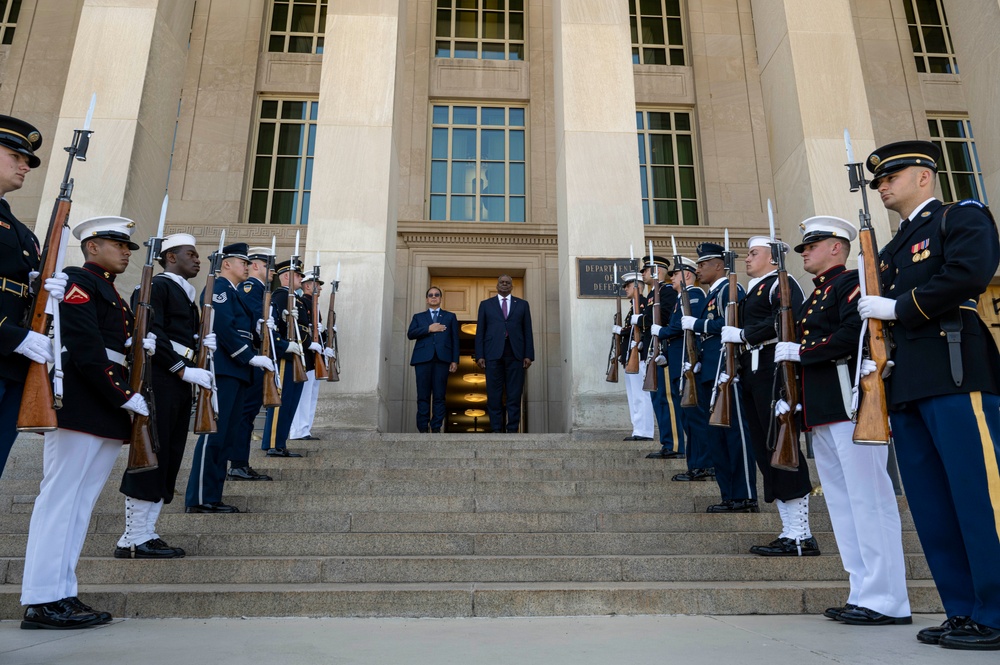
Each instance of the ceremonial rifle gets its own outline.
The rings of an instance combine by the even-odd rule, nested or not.
[[[799,466],[799,452],[798,448],[799,430],[796,418],[796,408],[799,403],[799,392],[795,362],[783,361],[776,364],[776,371],[780,374],[782,399],[790,406],[789,411],[781,415],[775,416],[778,424],[775,446],[770,462],[772,467],[783,470],[796,471]],[[785,245],[775,239],[772,203],[768,199],[768,209],[772,260],[777,266],[778,279],[780,294],[778,319],[779,323],[779,341],[798,343],[791,303],[791,290],[785,262]]]
[[[695,338],[695,333],[691,330],[683,330],[684,343],[682,354],[682,363],[686,363],[691,366],[682,372],[681,381],[681,407],[698,407],[696,379],[693,368],[698,363],[698,351]],[[681,283],[679,291],[679,296],[681,307],[681,311],[684,316],[692,316],[691,304],[686,282],[686,278],[683,272],[683,261],[677,250],[675,239],[671,236],[674,264],[675,270],[681,271]]]
[[[641,332],[638,326],[630,321],[631,329],[631,337],[630,346],[625,369],[625,374],[638,374],[640,365],[639,348],[641,341]],[[639,314],[639,278],[633,282],[632,311],[633,316]],[[633,275],[638,276],[637,264],[633,256],[631,260]]]
[[[151,306],[151,284],[154,262],[159,258],[164,229],[168,198],[165,193],[157,232],[144,243],[148,248],[146,261],[143,266],[138,299],[134,314],[135,318],[130,351],[130,364],[129,385],[132,392],[143,396],[147,404],[149,415],[144,416],[137,413],[133,415],[127,468],[125,473],[135,473],[158,468],[157,450],[158,444],[154,423],[155,413],[148,354],[143,344],[149,331]]]
[[[859,379],[856,394],[857,403],[852,418],[856,424],[853,435],[853,441],[858,444],[885,445],[889,444],[890,432],[883,374],[889,359],[889,342],[884,322],[879,319],[872,318],[864,320],[862,332],[864,349],[858,361],[859,367],[863,358],[871,359],[876,365],[875,370]],[[862,163],[855,163],[849,133],[845,128],[845,141],[848,157],[848,170],[851,192],[861,190],[863,207],[859,211],[860,228],[859,235],[859,270],[861,295],[882,296],[880,279],[877,242],[870,215],[867,194],[867,185],[869,181],[864,178]]]
[[[721,381],[717,375],[712,398],[710,412],[709,425],[724,427],[731,427],[731,395],[733,382],[737,371],[736,363],[738,351],[736,343],[725,343],[724,347],[726,380]],[[725,233],[725,246],[724,259],[728,273],[728,298],[725,313],[725,321],[727,326],[737,326],[738,284],[736,273],[736,253],[730,251],[729,234],[726,228]]]
[[[281,378],[277,370],[279,366],[273,336],[273,332],[266,322],[270,315],[272,294],[271,289],[271,274],[274,269],[276,248],[276,239],[273,235],[271,253],[267,260],[264,283],[264,291],[262,312],[265,319],[262,329],[261,340],[261,355],[271,358],[275,368],[274,370],[264,370],[263,387],[263,404],[265,408],[279,407],[281,403]]]
[[[618,383],[618,370],[620,350],[621,337],[620,333],[612,333],[611,345],[606,374],[606,381]],[[617,263],[613,263],[613,280],[616,291],[616,312],[613,319],[613,325],[620,328],[622,324],[621,287],[618,283],[617,272]]]
[[[340,263],[338,262],[337,278],[331,282],[331,294],[329,304],[327,322],[328,327],[326,340],[328,348],[332,349],[334,353],[329,366],[329,372],[327,378],[327,382],[335,382],[340,380],[340,357],[338,345],[337,334],[335,327],[336,323],[335,301],[336,295],[339,289]]]
[[[658,381],[655,358],[660,354],[659,337],[651,334],[650,348],[648,349],[646,373],[644,379],[643,390],[647,392],[656,392],[658,388]],[[652,323],[657,326],[661,325],[660,316],[660,283],[658,273],[658,267],[655,265],[652,246],[652,241],[649,241],[650,265],[654,302],[652,316]]]
[[[199,335],[199,347],[195,365],[201,369],[213,371],[213,362],[212,353],[204,344],[205,337],[214,331],[214,309],[213,305],[214,285],[221,266],[225,235],[224,229],[220,236],[218,251],[210,257],[210,267],[202,297],[201,316]],[[199,386],[197,390],[194,425],[193,430],[195,434],[211,434],[217,432],[217,412],[214,388],[209,389]]]
[[[299,351],[292,356],[293,379],[294,383],[304,383],[307,379],[305,368],[305,358],[302,346],[302,339],[297,323],[297,303],[293,286],[292,273],[299,271],[299,233],[297,230],[296,234],[295,251],[290,260],[285,319],[288,339],[298,345]]]
[[[17,420],[17,430],[38,433],[55,430],[57,426],[56,410],[62,407],[62,382],[63,376],[58,302],[50,301],[49,292],[43,288],[44,280],[62,272],[67,243],[70,231],[68,221],[71,205],[74,182],[70,175],[74,160],[86,161],[90,137],[93,132],[89,129],[96,101],[96,92],[92,97],[83,128],[75,130],[71,145],[65,148],[69,154],[62,182],[50,219],[40,263],[39,274],[33,286],[34,295],[29,311],[27,329],[47,337],[51,327],[54,333],[54,372],[51,381],[46,363],[29,362]]]
[[[317,251],[313,272],[313,291],[311,299],[312,304],[311,309],[311,332],[312,341],[323,346],[323,342],[320,331],[319,310],[320,282],[320,270],[319,251]],[[322,350],[320,351],[314,351],[315,380],[328,380],[329,372],[327,359]]]

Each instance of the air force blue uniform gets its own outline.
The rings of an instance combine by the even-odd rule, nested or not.
[[[667,343],[668,373],[671,385],[671,395],[676,413],[680,414],[683,435],[679,435],[676,442],[678,452],[684,452],[686,440],[688,469],[706,469],[712,466],[707,440],[708,421],[704,411],[698,407],[681,408],[681,385],[683,362],[689,362],[695,365],[699,362],[698,358],[691,359],[685,356],[684,331],[681,326],[682,312],[680,296],[676,301],[667,326],[660,331],[660,338]],[[692,314],[702,311],[706,294],[699,286],[686,286]]]

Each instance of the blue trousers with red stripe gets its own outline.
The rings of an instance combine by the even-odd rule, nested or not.
[[[890,419],[901,474],[909,505],[927,561],[948,616],[966,615],[982,625],[1000,629],[1000,474],[997,469],[1000,456],[1000,396],[977,392],[926,398],[910,403],[906,409],[890,412]]]

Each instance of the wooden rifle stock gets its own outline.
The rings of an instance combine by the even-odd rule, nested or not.
[[[297,312],[297,304],[294,292],[290,284],[288,290],[288,295],[286,305],[286,325],[288,338],[296,343],[300,346],[300,352],[293,354],[292,361],[293,381],[296,383],[304,383],[307,379],[304,361],[304,354],[301,349],[302,341],[297,322],[297,318],[293,313]]]
[[[648,351],[646,373],[644,379],[643,390],[647,392],[656,392],[658,389],[658,379],[655,359],[660,353],[659,337],[651,334],[650,346]],[[660,282],[658,278],[658,271],[652,281],[652,285],[654,290],[654,302],[652,316],[652,323],[655,325],[661,325],[660,316]],[[656,266],[652,266],[650,271],[657,271]]]
[[[202,370],[210,370],[210,352],[204,345],[203,341],[207,335],[212,333],[214,328],[214,311],[212,301],[216,276],[216,268],[214,258],[212,269],[208,276],[203,294],[199,335],[200,343],[195,365]],[[213,390],[198,386],[197,391],[194,426],[193,430],[195,434],[212,434],[217,432],[217,420],[218,416],[213,405]]]
[[[625,374],[638,374],[640,366],[639,347],[641,340],[641,333],[637,325],[631,324],[632,333],[631,340],[635,345],[630,344],[630,348],[625,369]],[[633,316],[639,313],[639,292],[638,281],[634,281],[633,286],[632,309]]]
[[[686,360],[692,367],[683,372],[681,407],[698,407],[696,379],[693,367],[698,363],[698,352],[694,332],[686,329],[683,333]],[[679,290],[679,296],[681,311],[684,316],[691,316],[691,305],[685,276],[682,271],[680,276],[681,280],[681,286]],[[674,259],[675,270],[682,270],[683,263],[682,258],[675,254]]]
[[[719,381],[716,386],[716,399],[708,421],[710,425],[722,427],[731,427],[731,400],[732,386],[737,370],[736,366],[737,344],[733,343],[725,343],[725,373],[728,378],[724,381]],[[731,270],[728,279],[728,299],[725,317],[727,326],[737,326],[737,310],[738,288],[737,277],[734,270]]]
[[[796,471],[799,466],[799,452],[798,448],[799,430],[796,420],[796,407],[799,403],[799,394],[795,363],[784,361],[777,364],[776,370],[780,372],[782,383],[783,398],[790,407],[788,412],[776,417],[778,425],[774,451],[770,463],[773,468],[789,471]],[[783,258],[779,261],[778,275],[780,294],[779,325],[779,339],[783,342],[796,342],[794,315],[791,308],[791,289]]]
[[[334,354],[329,365],[329,370],[327,378],[327,382],[335,382],[340,380],[340,357],[337,340],[337,334],[335,328],[336,323],[335,300],[337,291],[339,287],[339,282],[332,282],[332,290],[329,305],[327,321],[328,326],[327,333],[327,347],[333,349]]]
[[[612,336],[611,346],[606,374],[606,381],[615,383],[619,382],[618,371],[621,338],[620,333],[613,333]],[[622,323],[621,298],[621,289],[616,285],[618,292],[616,300],[616,312],[613,319],[614,325],[620,327]]]
[[[323,346],[323,341],[319,329],[320,322],[318,309],[319,305],[319,286],[318,281],[313,283],[315,284],[315,289],[312,295],[311,317],[312,321],[312,341]],[[326,380],[329,374],[327,358],[322,351],[314,352],[315,380]]]
[[[146,400],[150,415],[146,416],[134,414],[132,424],[128,461],[126,473],[134,473],[158,468],[156,437],[152,424],[153,412],[153,399],[149,381],[148,357],[144,348],[143,343],[149,330],[150,297],[152,273],[153,269],[151,261],[147,261],[143,268],[138,302],[135,313],[135,321],[130,352],[130,390],[135,394],[142,395]],[[151,238],[151,255],[155,244]]]
[[[867,322],[867,333],[866,350],[870,358],[876,364],[876,369],[860,379],[859,389],[860,393],[853,440],[856,444],[879,445],[888,445],[890,436],[885,388],[882,376],[888,362],[889,348],[883,320],[871,318]],[[869,225],[863,225],[859,233],[860,250],[863,262],[865,283],[863,292],[868,295],[881,295],[877,247],[874,229]]]
[[[261,334],[261,355],[271,358],[276,368],[278,367],[278,362],[272,342],[273,335],[265,320],[270,316],[272,295],[271,288],[271,271],[274,260],[272,255],[268,260],[267,268],[265,272],[262,314],[265,321],[262,325]],[[275,370],[264,370],[263,383],[263,408],[277,407],[281,406],[281,393],[279,379]]]

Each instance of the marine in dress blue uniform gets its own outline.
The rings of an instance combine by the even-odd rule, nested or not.
[[[441,308],[442,292],[437,286],[430,286],[425,295],[428,308],[413,315],[407,333],[408,339],[415,340],[410,362],[414,368],[417,391],[417,403],[416,424],[418,432],[441,432],[444,424],[445,412],[445,400],[448,376],[458,369],[459,353],[458,322],[454,314]],[[433,397],[433,416],[430,410]]]
[[[299,296],[294,296],[297,312],[296,325],[298,329],[298,342],[294,330],[289,330],[284,312],[288,305],[289,289],[297,289],[304,274],[297,263],[294,267],[289,259],[276,265],[276,275],[284,278],[283,285],[272,293],[271,314],[278,336],[289,340],[283,355],[279,356],[279,373],[282,379],[281,406],[267,409],[261,447],[269,457],[301,457],[301,454],[288,450],[287,443],[292,421],[302,394],[304,383],[295,383],[292,359],[306,345],[309,338],[309,313]],[[306,372],[314,368],[312,354],[304,352]]]
[[[670,459],[683,457],[683,431],[681,426],[679,409],[675,405],[670,385],[666,377],[665,366],[668,361],[663,347],[658,358],[647,358],[647,362],[654,362],[657,381],[657,389],[649,394],[658,429],[660,449],[647,455],[651,459]],[[656,264],[659,280],[660,304],[659,318],[662,326],[667,323],[679,296],[667,279],[670,264],[665,258],[654,256],[652,262],[645,256],[643,260],[642,277],[650,288],[646,298],[645,309],[643,315],[643,343],[647,346],[651,343],[655,294],[652,288],[652,266]]]
[[[867,295],[859,306],[862,316],[887,320],[894,345],[892,371],[886,382],[889,414],[901,475],[920,540],[948,618],[944,625],[918,632],[918,640],[956,649],[1000,649],[1000,440],[1000,356],[989,330],[978,315],[976,303],[989,284],[1000,262],[997,230],[992,217],[977,200],[946,206],[933,197],[939,153],[936,145],[919,140],[885,145],[870,155],[866,165],[872,173],[871,187],[878,190],[886,207],[904,218],[896,234],[883,248],[878,261],[883,296]]]

